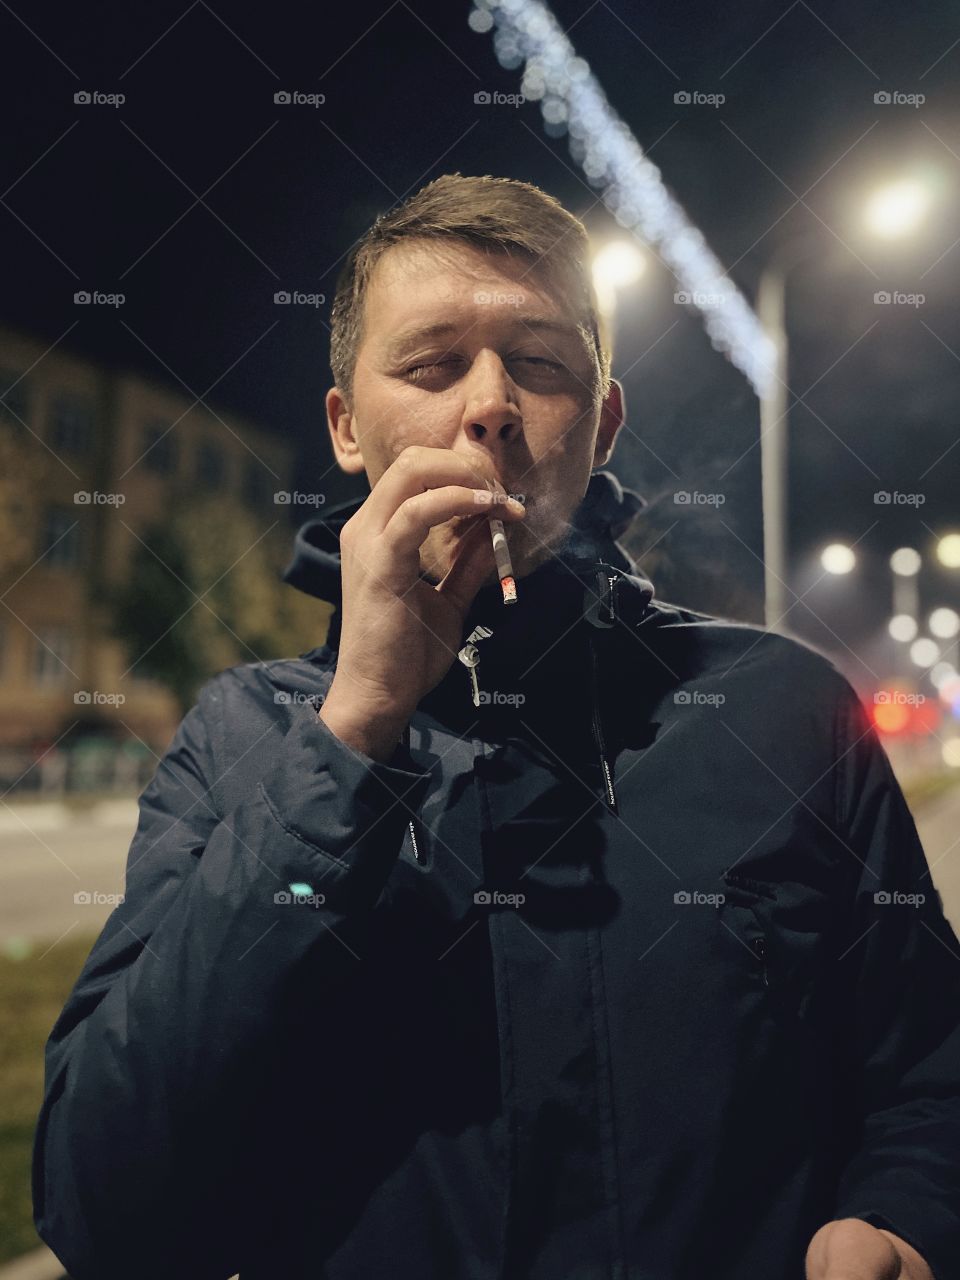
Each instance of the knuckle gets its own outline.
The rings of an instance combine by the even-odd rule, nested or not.
[[[414,444],[406,446],[398,455],[394,464],[400,471],[406,472],[410,471],[414,472],[422,468],[424,461],[424,447]]]

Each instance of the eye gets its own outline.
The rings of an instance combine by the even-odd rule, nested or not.
[[[514,357],[523,362],[551,371],[560,371],[565,367],[561,364],[542,357],[524,356]]]
[[[411,377],[415,381],[419,379],[423,373],[444,368],[458,363],[454,357],[449,359],[436,361],[414,365],[405,370],[406,377]]]

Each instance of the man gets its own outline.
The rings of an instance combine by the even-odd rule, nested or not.
[[[328,422],[339,467],[370,480],[370,495],[301,529],[288,581],[337,605],[325,644],[297,659],[247,664],[208,681],[143,796],[125,889],[51,1035],[35,1158],[36,1226],[77,1280],[152,1278],[507,1280],[954,1280],[960,1273],[960,945],[945,919],[907,806],[853,689],[824,656],[791,639],[660,602],[617,542],[643,503],[605,470],[625,411],[597,329],[583,225],[543,192],[522,182],[444,176],[377,221],[351,255],[334,304]],[[490,515],[504,520],[519,600],[505,605],[490,542]]]

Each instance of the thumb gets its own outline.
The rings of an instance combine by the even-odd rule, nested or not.
[[[901,1275],[901,1258],[891,1242],[877,1229],[860,1219],[841,1219],[824,1224],[811,1240],[806,1257],[806,1280],[897,1280]]]

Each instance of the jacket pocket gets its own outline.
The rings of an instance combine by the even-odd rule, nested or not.
[[[828,983],[829,969],[825,954],[830,903],[814,890],[793,885],[777,885],[731,871],[722,876],[723,901],[718,908],[721,924],[742,944],[732,950],[751,980],[763,993],[769,1012],[778,1019],[807,1021],[815,1011]]]

